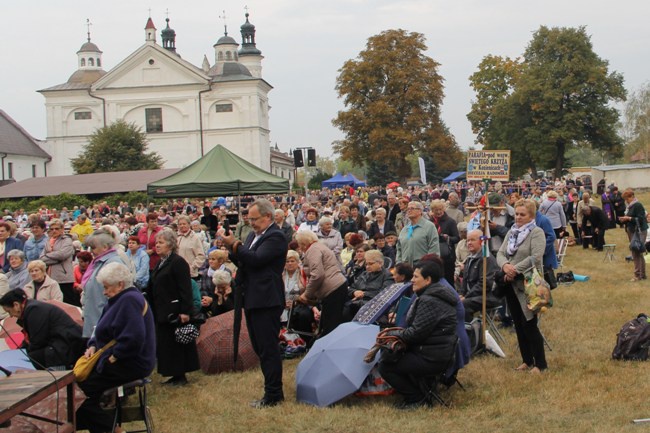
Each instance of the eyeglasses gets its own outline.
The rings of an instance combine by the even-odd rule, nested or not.
[[[420,211],[423,210],[417,207],[407,207],[407,210],[416,210]]]

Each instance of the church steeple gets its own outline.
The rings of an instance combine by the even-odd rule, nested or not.
[[[151,18],[152,17],[149,17],[146,24],[145,29],[145,41],[155,43],[156,41],[156,28]]]
[[[249,22],[249,15],[247,7],[245,15],[246,21],[240,28],[242,37],[242,47],[239,51],[239,62],[246,66],[253,76],[257,78],[262,78],[262,61],[263,57],[261,51],[256,47],[255,36],[256,30],[254,25]]]
[[[102,52],[95,44],[91,42],[90,31],[90,27],[92,24],[89,19],[86,20],[87,32],[87,41],[81,47],[77,53],[78,57],[78,69],[83,70],[98,70],[102,69],[102,62],[101,58]]]
[[[174,30],[169,27],[169,19],[167,16],[166,21],[166,28],[162,30],[161,35],[163,48],[164,48],[176,54],[175,40],[176,34]]]

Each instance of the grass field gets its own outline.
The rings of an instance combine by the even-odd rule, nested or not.
[[[619,327],[642,311],[650,314],[650,280],[632,283],[633,267],[623,259],[628,254],[627,239],[621,228],[606,233],[607,243],[616,243],[615,261],[603,262],[603,253],[570,246],[563,269],[590,276],[589,282],[561,286],[553,292],[555,305],[543,318],[541,328],[553,350],[546,353],[550,369],[540,376],[512,371],[521,362],[514,333],[505,330],[507,359],[485,356],[476,358],[458,374],[467,391],[454,387],[443,394],[452,400],[452,408],[439,407],[403,412],[391,408],[394,397],[366,398],[349,397],[333,407],[323,409],[295,403],[295,370],[299,360],[284,361],[284,387],[286,403],[278,407],[262,410],[249,409],[248,402],[262,395],[262,377],[259,369],[247,372],[207,376],[199,372],[190,374],[190,385],[180,389],[168,389],[159,385],[161,378],[155,374],[150,399],[157,432],[167,433],[180,432],[408,432],[649,432],[650,424],[632,425],[633,418],[650,418],[650,363],[619,362],[610,360]]]

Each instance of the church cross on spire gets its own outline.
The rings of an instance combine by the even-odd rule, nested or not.
[[[89,19],[88,17],[86,21],[87,31],[87,40],[89,43],[91,39],[90,34],[90,27],[92,24]]]
[[[226,36],[228,35],[227,30],[227,20],[225,10],[223,10],[222,13],[223,14],[218,17],[222,19],[223,19],[224,23],[224,35]]]

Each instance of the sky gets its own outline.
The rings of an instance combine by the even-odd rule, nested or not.
[[[241,43],[240,27],[247,7],[256,30],[256,43],[264,55],[262,77],[275,88],[269,93],[271,142],[286,152],[291,148],[312,146],[320,156],[332,157],[331,143],[344,137],[330,122],[344,106],[334,90],[338,71],[346,60],[356,58],[365,47],[368,38],[385,30],[398,28],[425,34],[428,48],[427,54],[440,64],[439,72],[445,79],[445,97],[442,109],[443,118],[463,150],[474,145],[475,136],[466,117],[474,96],[468,79],[485,55],[520,56],[541,24],[551,27],[586,27],[596,53],[610,63],[610,68],[623,74],[629,92],[650,81],[650,0],[630,0],[616,2],[597,0],[548,0],[536,2],[517,0],[334,0],[325,1],[301,0],[189,0],[113,0],[109,1],[34,0],[5,4],[0,28],[2,65],[0,69],[0,107],[38,139],[47,138],[44,99],[37,90],[64,83],[77,67],[77,51],[86,40],[86,18],[91,20],[91,39],[103,52],[104,69],[108,71],[144,43],[144,27],[150,14],[158,30],[158,44],[168,10],[171,26],[176,32],[177,53],[200,68],[204,54],[214,64],[213,44],[224,34],[224,14],[229,34]]]

